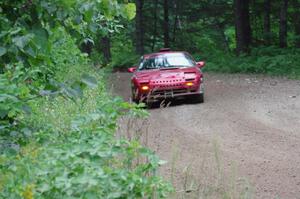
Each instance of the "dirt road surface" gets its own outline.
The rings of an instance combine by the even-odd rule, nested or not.
[[[182,102],[174,102],[174,106],[162,109],[158,108],[150,110],[149,126],[148,130],[150,147],[158,153],[162,159],[169,161],[162,169],[162,174],[173,181],[178,192],[194,187],[198,183],[197,187],[206,187],[206,196],[213,198],[209,193],[209,186],[219,189],[219,184],[229,190],[231,197],[237,197],[241,189],[249,191],[249,197],[269,199],[273,198],[294,199],[300,199],[300,81],[260,76],[242,75],[205,74],[205,104],[190,104]],[[130,73],[115,73],[112,78],[114,92],[128,100],[130,99]],[[190,184],[192,177],[194,186]]]

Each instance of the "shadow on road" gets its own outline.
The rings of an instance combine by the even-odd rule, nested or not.
[[[201,103],[197,103],[190,101],[192,100],[182,99],[166,99],[168,100],[163,100],[155,102],[149,103],[147,106],[148,109],[157,109],[161,108],[174,107],[178,106],[187,105],[199,104]]]

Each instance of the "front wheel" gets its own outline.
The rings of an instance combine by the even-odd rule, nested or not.
[[[193,103],[204,103],[204,93],[200,93],[200,94],[189,96],[189,100]]]
[[[132,87],[132,97],[131,97],[133,102],[138,104],[139,103],[139,99],[137,99],[137,91],[136,93],[137,89],[134,87]]]

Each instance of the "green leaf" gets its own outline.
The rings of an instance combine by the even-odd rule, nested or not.
[[[31,130],[27,128],[24,128],[21,130],[26,137],[30,137],[32,135],[32,131]]]
[[[14,30],[9,32],[10,35],[12,36],[17,34],[23,30],[19,27],[18,27]]]
[[[35,58],[36,57],[36,53],[32,47],[30,46],[29,46],[25,48],[24,51],[27,55],[31,55],[30,56]]]
[[[33,41],[38,48],[39,50],[46,51],[48,46],[48,41],[49,35],[47,30],[43,28],[35,27],[37,28],[32,29],[31,33],[34,34]]]
[[[13,38],[13,40],[12,40],[15,45],[21,49],[25,49],[23,48],[30,42],[33,37],[33,35],[32,34],[28,34],[24,36],[21,36]]]
[[[46,9],[49,14],[53,14],[57,9],[57,5],[56,5],[53,3],[48,3],[47,1],[43,1],[42,0],[41,5],[44,9]]]
[[[97,81],[95,77],[85,74],[82,76],[82,77],[81,81],[88,86],[92,88],[95,88],[97,85]]]
[[[92,22],[93,15],[94,15],[93,11],[92,7],[93,8],[92,4],[90,3],[84,3],[79,10],[82,15],[84,16],[84,20],[89,23]]]
[[[77,96],[79,97],[83,97],[83,91],[84,87],[81,85],[79,85],[81,84],[77,82],[75,83],[70,87],[77,92]]]
[[[7,52],[6,48],[0,46],[0,57],[6,54]]]
[[[69,8],[73,7],[76,3],[78,1],[74,0],[62,0],[61,3],[64,4],[65,7]]]
[[[66,92],[64,92],[69,98],[74,99],[76,99],[80,97],[81,95],[80,91],[74,89],[69,87],[66,87],[64,91]]]
[[[9,111],[7,116],[10,118],[14,118],[12,117],[16,116],[17,113],[15,109],[13,109]]]
[[[129,3],[125,5],[124,9],[124,13],[126,17],[130,20],[134,19],[136,15],[136,5],[133,3]]]
[[[97,34],[96,33],[98,29],[97,24],[96,23],[92,23],[90,24],[89,25],[89,29],[93,34]]]

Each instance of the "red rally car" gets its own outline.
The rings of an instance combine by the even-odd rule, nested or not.
[[[203,75],[201,69],[205,64],[205,62],[195,62],[193,58],[186,52],[171,51],[168,49],[162,49],[160,52],[146,55],[143,56],[140,61],[139,66],[130,68],[129,67],[128,72],[134,73],[131,79],[132,97],[133,102],[152,102],[170,98],[188,98],[193,101],[199,103],[204,102]]]

